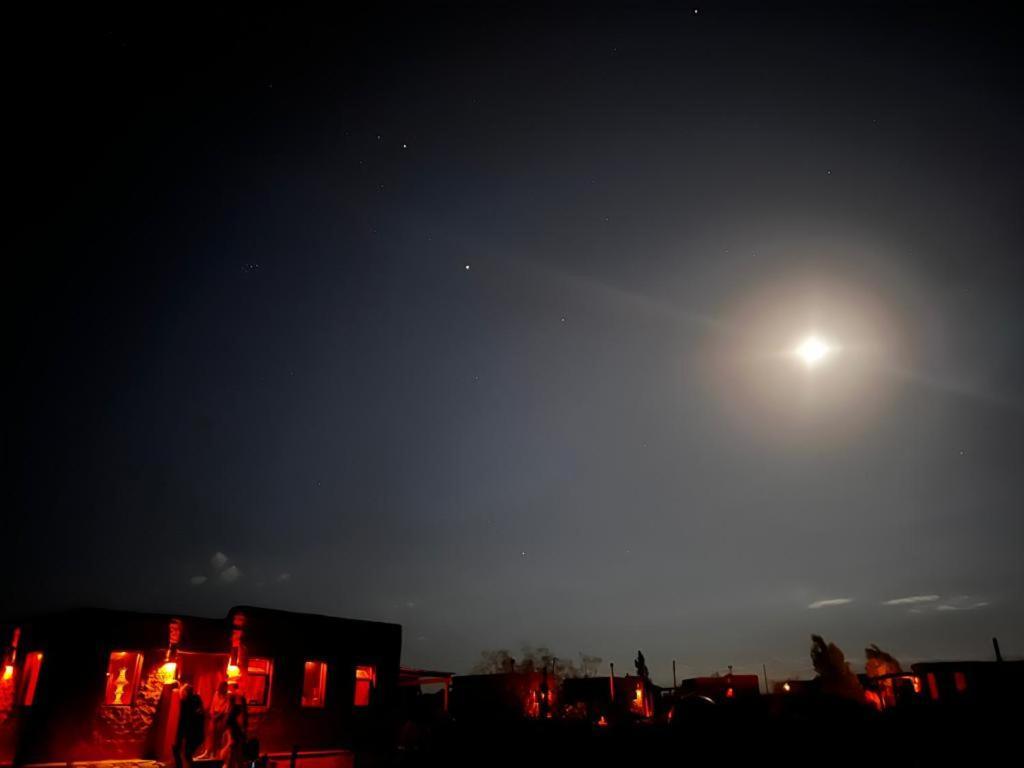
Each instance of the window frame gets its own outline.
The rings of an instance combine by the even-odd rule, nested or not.
[[[327,661],[323,659],[305,659],[303,667],[302,686],[301,690],[300,703],[301,708],[306,709],[324,709],[326,706],[326,696],[329,673],[329,666]],[[307,694],[307,671],[311,665],[319,665],[319,698],[315,700],[312,696]]]
[[[15,700],[18,706],[25,707],[31,707],[34,702],[44,656],[43,652],[36,650],[26,654],[19,677]]]
[[[355,664],[353,672],[353,680],[354,684],[353,695],[353,707],[363,709],[371,706],[373,702],[373,692],[377,686],[377,679],[376,664]],[[360,689],[365,690],[365,701],[360,701]],[[365,676],[360,676],[360,671],[368,670],[369,674]]]
[[[269,709],[272,698],[272,687],[274,663],[272,658],[266,657],[250,657],[246,663],[246,688],[249,689],[249,681],[256,677],[264,679],[263,697],[262,702],[255,702],[249,699],[250,694],[247,689],[246,696],[247,706],[250,711],[262,712]],[[254,662],[266,664],[266,671],[258,670],[254,671],[252,667]]]
[[[139,650],[118,650],[108,653],[108,662],[104,686],[103,705],[113,707],[133,706],[141,680],[144,652]],[[110,699],[112,688],[111,684],[112,670],[114,659],[117,655],[134,656],[134,671],[128,679],[130,684],[125,690],[127,701],[115,702]],[[129,665],[124,668],[127,669]]]

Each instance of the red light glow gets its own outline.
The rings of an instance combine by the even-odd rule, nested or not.
[[[967,689],[968,685],[966,675],[962,672],[954,672],[954,684],[958,693],[964,693]]]
[[[32,706],[40,672],[43,656],[43,652],[33,652],[27,656],[23,669],[19,695],[21,706]]]
[[[929,672],[926,677],[928,683],[930,698],[936,702],[939,698],[939,691],[937,681],[934,673]]]
[[[868,690],[864,692],[866,702],[872,706],[878,711],[882,711],[883,707],[883,703],[881,698],[877,692]]]
[[[371,692],[376,684],[376,676],[375,667],[370,665],[362,665],[355,668],[354,706],[359,707],[367,707],[370,703]]]
[[[304,667],[303,687],[301,701],[301,706],[313,708],[323,708],[325,704],[325,693],[327,681],[327,663],[322,661],[306,661]]]

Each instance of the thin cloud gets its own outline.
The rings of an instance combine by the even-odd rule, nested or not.
[[[207,581],[207,577],[202,575],[198,575],[190,577],[189,582],[192,586],[199,586],[203,584]]]
[[[223,552],[217,551],[211,558],[210,562],[212,567],[216,570],[221,570],[228,562],[228,557]]]
[[[932,594],[930,595],[917,595],[898,598],[885,601],[882,605],[903,605],[923,603],[933,602],[939,600],[941,596]]]
[[[943,612],[976,610],[986,607],[991,603],[987,601],[978,599],[969,595],[957,595],[947,597],[940,602],[937,596],[917,596],[919,599],[906,598],[890,601],[884,604],[903,604],[914,603],[913,607],[909,608],[909,612],[917,614],[934,611]]]
[[[978,602],[968,605],[961,605],[961,606],[946,604],[941,604],[936,607],[936,610],[941,611],[948,611],[971,610],[982,608],[988,606],[989,602]]]
[[[241,572],[236,565],[231,565],[220,573],[220,579],[226,583],[232,583],[238,580],[241,575]]]
[[[825,607],[837,606],[851,603],[854,601],[849,598],[834,598],[832,599],[826,599],[813,602],[806,607],[809,609],[819,609]]]

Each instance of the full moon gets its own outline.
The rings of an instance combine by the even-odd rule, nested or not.
[[[802,340],[793,351],[797,358],[806,368],[811,369],[820,365],[833,353],[834,349],[830,344],[819,336],[815,335],[809,335]]]

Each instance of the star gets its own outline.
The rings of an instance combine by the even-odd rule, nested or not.
[[[465,264],[465,270],[468,271],[470,270],[470,266],[469,264]]]

